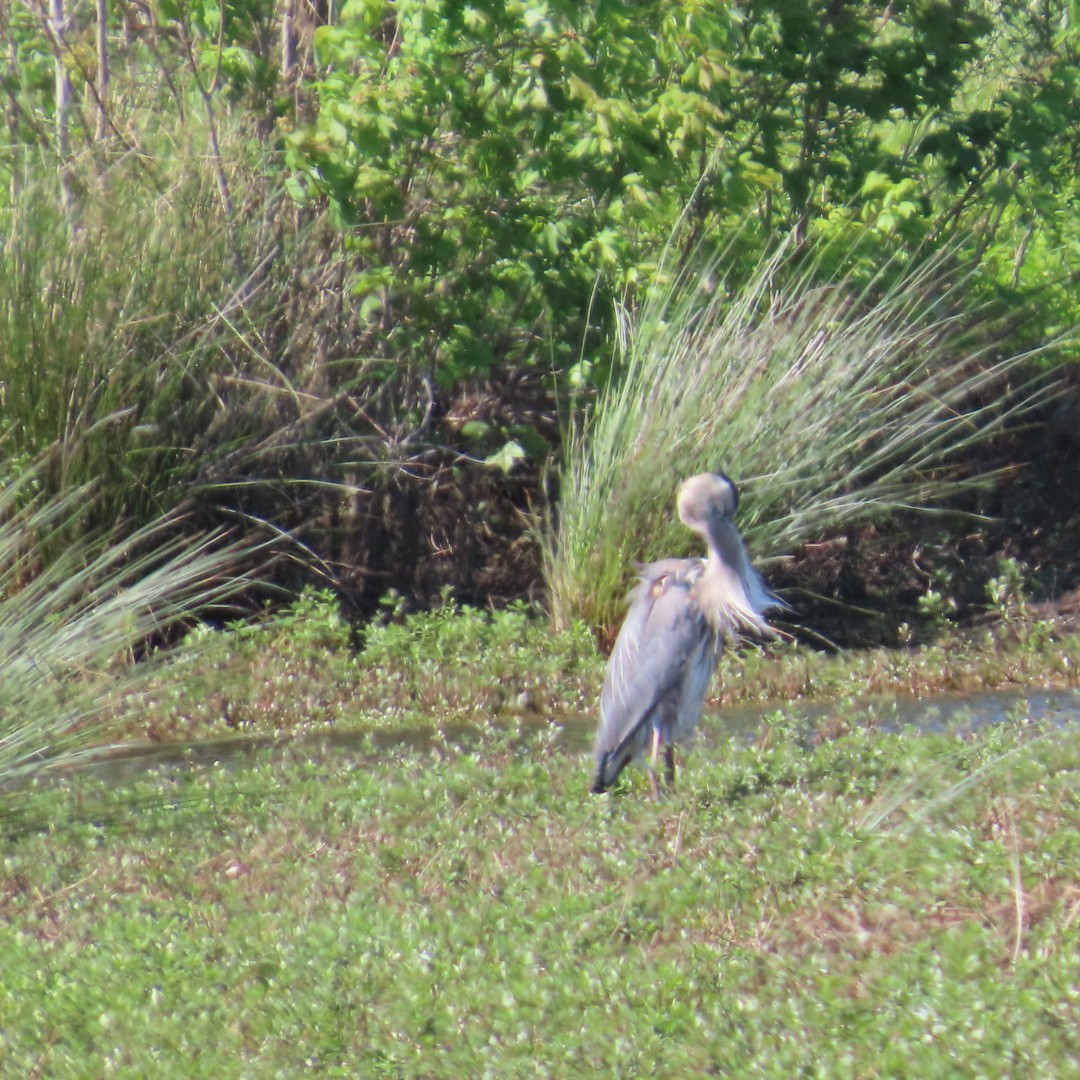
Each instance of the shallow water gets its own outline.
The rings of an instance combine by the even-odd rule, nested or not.
[[[488,728],[473,726],[391,730],[339,731],[283,737],[235,737],[191,743],[128,743],[99,749],[77,765],[55,770],[55,779],[79,773],[114,782],[133,779],[149,771],[173,772],[214,765],[241,765],[265,754],[287,758],[320,759],[334,754],[360,763],[380,761],[396,752],[442,752],[480,750],[496,735],[509,736],[511,745],[533,743],[544,735],[549,746],[567,753],[589,753],[594,735],[594,722],[566,721],[536,715],[522,718],[513,726],[497,723]],[[914,699],[872,699],[853,705],[849,702],[783,707],[784,719],[804,728],[808,739],[841,723],[846,727],[870,725],[892,731],[912,727],[924,732],[965,731],[1005,722],[1041,723],[1056,728],[1080,723],[1080,690],[1019,690]],[[700,726],[696,746],[717,746],[732,738],[751,738],[765,727],[778,707],[732,709],[707,715]]]
[[[1039,690],[1022,689],[916,698],[871,698],[853,704],[849,701],[782,706],[785,716],[805,725],[808,736],[841,722],[848,726],[876,726],[890,731],[910,728],[929,733],[977,729],[1009,721],[1044,724],[1055,727],[1066,727],[1080,722],[1080,689]],[[714,718],[727,733],[753,736],[778,708],[735,709],[716,714]]]

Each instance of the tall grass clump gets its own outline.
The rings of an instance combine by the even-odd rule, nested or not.
[[[127,729],[146,708],[145,689],[162,683],[164,664],[176,662],[177,652],[166,644],[197,615],[226,602],[242,584],[236,573],[239,552],[220,535],[186,536],[175,519],[167,517],[125,534],[85,533],[44,564],[39,553],[55,535],[76,536],[94,495],[89,487],[74,489],[61,496],[43,497],[37,468],[3,471],[0,489],[0,794],[0,814],[9,815],[18,799],[10,785],[74,759],[90,741],[100,740],[110,729]]]
[[[658,279],[635,311],[623,311],[614,371],[589,412],[575,418],[565,440],[558,518],[546,541],[546,575],[556,624],[579,617],[605,629],[616,622],[631,562],[688,551],[688,538],[672,517],[676,482],[698,471],[722,469],[739,482],[745,494],[739,522],[755,559],[783,556],[802,541],[903,510],[936,506],[963,487],[987,482],[987,471],[972,463],[975,449],[1046,396],[1046,383],[1019,383],[1031,352],[999,353],[988,315],[970,311],[965,278],[946,254],[871,272],[854,256],[836,278],[830,253],[808,258],[789,241],[764,255],[742,285],[724,281],[723,257]]]
[[[340,272],[317,219],[299,214],[286,196],[275,151],[252,138],[240,118],[219,118],[217,156],[209,155],[206,130],[195,114],[162,112],[143,141],[142,155],[82,156],[68,166],[80,190],[77,224],[68,221],[49,168],[33,169],[0,206],[0,397],[7,426],[5,448],[11,456],[45,461],[36,481],[58,498],[93,482],[98,525],[121,521],[138,529],[177,509],[198,511],[198,524],[270,521],[281,532],[318,513],[313,478],[348,486],[338,459],[357,449],[333,414],[355,381],[347,364],[331,369],[327,356],[347,350],[354,322],[331,289]],[[220,177],[227,178],[232,202],[222,203]],[[307,488],[285,483],[294,476],[306,479]]]
[[[0,363],[9,446],[29,459],[49,450],[47,467],[38,480],[59,496],[94,480],[105,516],[142,522],[158,515],[173,497],[178,480],[192,477],[193,434],[213,422],[212,403],[206,388],[210,356],[196,344],[225,287],[220,271],[228,249],[197,226],[184,229],[165,199],[148,199],[145,191],[130,191],[127,204],[113,208],[73,239],[49,191],[30,186],[4,212],[0,256]],[[202,258],[209,265],[200,275],[190,271]],[[200,220],[197,199],[184,205]]]

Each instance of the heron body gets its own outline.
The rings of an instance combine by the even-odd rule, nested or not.
[[[680,489],[677,506],[681,521],[706,539],[706,558],[669,558],[638,567],[640,581],[629,597],[629,608],[610,657],[601,697],[593,792],[607,791],[630,761],[650,753],[650,779],[654,796],[660,791],[655,768],[662,747],[668,784],[674,784],[674,745],[688,738],[696,729],[723,643],[743,630],[769,633],[763,611],[778,604],[753,568],[732,519],[738,504],[738,491],[727,477],[715,472],[689,478]]]

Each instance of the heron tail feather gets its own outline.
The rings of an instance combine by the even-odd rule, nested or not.
[[[592,794],[602,794],[612,787],[625,767],[630,763],[634,755],[634,750],[631,739],[627,739],[615,749],[601,753],[597,758],[597,766],[591,790]]]

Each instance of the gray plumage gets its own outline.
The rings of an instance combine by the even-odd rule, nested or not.
[[[600,702],[600,723],[595,750],[596,768],[592,791],[605,792],[629,762],[649,752],[652,794],[660,793],[655,764],[663,746],[668,784],[674,784],[674,745],[690,737],[697,725],[724,640],[746,630],[769,635],[764,610],[783,605],[770,594],[750,562],[732,519],[739,503],[736,487],[724,474],[706,473],[689,478],[680,488],[677,503],[680,520],[706,540],[706,558],[669,558],[638,567],[640,582],[630,594],[630,605],[609,661]]]

